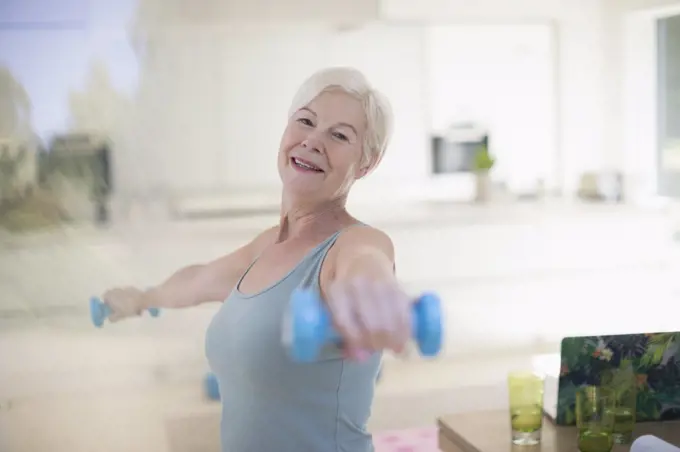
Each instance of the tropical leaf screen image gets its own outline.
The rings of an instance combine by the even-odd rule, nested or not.
[[[575,406],[576,392],[579,387],[602,384],[605,377],[615,371],[621,375],[630,374],[630,378],[637,387],[637,422],[644,422],[680,419],[680,332],[658,333],[564,338],[562,343],[558,409],[556,422],[561,425],[575,425]]]

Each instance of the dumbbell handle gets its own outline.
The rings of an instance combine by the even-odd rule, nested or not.
[[[92,297],[90,300],[90,311],[92,323],[97,327],[102,327],[104,322],[109,316],[111,314],[111,310],[109,306],[96,297]],[[160,310],[157,308],[150,308],[146,310],[151,314],[152,317],[158,317],[160,314]]]
[[[308,289],[298,289],[292,294],[289,315],[284,331],[284,341],[289,345],[293,360],[304,362],[314,361],[323,345],[329,342],[338,343],[341,339],[340,335],[334,330],[329,313],[318,294]],[[416,342],[422,355],[427,356],[435,356],[440,352],[442,344],[442,324],[441,303],[439,297],[434,294],[422,294],[412,306],[411,319],[412,324],[411,328],[412,336]]]

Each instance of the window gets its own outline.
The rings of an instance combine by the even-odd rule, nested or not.
[[[657,95],[658,103],[658,150],[659,154],[658,165],[659,194],[665,196],[680,197],[680,15],[677,15],[657,20],[657,66],[658,88]]]

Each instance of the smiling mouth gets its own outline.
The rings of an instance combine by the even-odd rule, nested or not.
[[[291,162],[295,167],[304,171],[323,173],[324,171],[320,168],[310,162],[304,161],[295,157],[291,157]]]

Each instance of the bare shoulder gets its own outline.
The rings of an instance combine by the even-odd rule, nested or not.
[[[363,252],[373,252],[378,251],[384,253],[392,260],[394,260],[394,246],[391,238],[387,233],[379,229],[366,225],[350,227],[339,236],[336,242],[336,253],[340,254]]]
[[[213,261],[209,264],[219,267],[233,267],[240,271],[246,267],[263,252],[265,248],[275,241],[278,233],[278,225],[260,233],[254,238],[234,251]]]
[[[272,244],[276,242],[279,232],[280,227],[278,225],[267,229],[262,232],[255,237],[248,245],[255,254],[259,254],[267,247]]]
[[[194,280],[193,289],[196,294],[193,298],[204,301],[211,301],[224,300],[235,287],[239,279],[250,265],[268,244],[276,239],[277,227],[264,230],[254,238],[239,248],[229,253],[198,267],[200,271]]]
[[[367,225],[361,225],[346,229],[339,237],[329,252],[327,262],[322,266],[320,282],[324,295],[329,283],[353,268],[357,260],[365,262],[370,261],[377,263],[382,272],[392,273],[396,267],[394,245],[388,234],[381,230]]]

